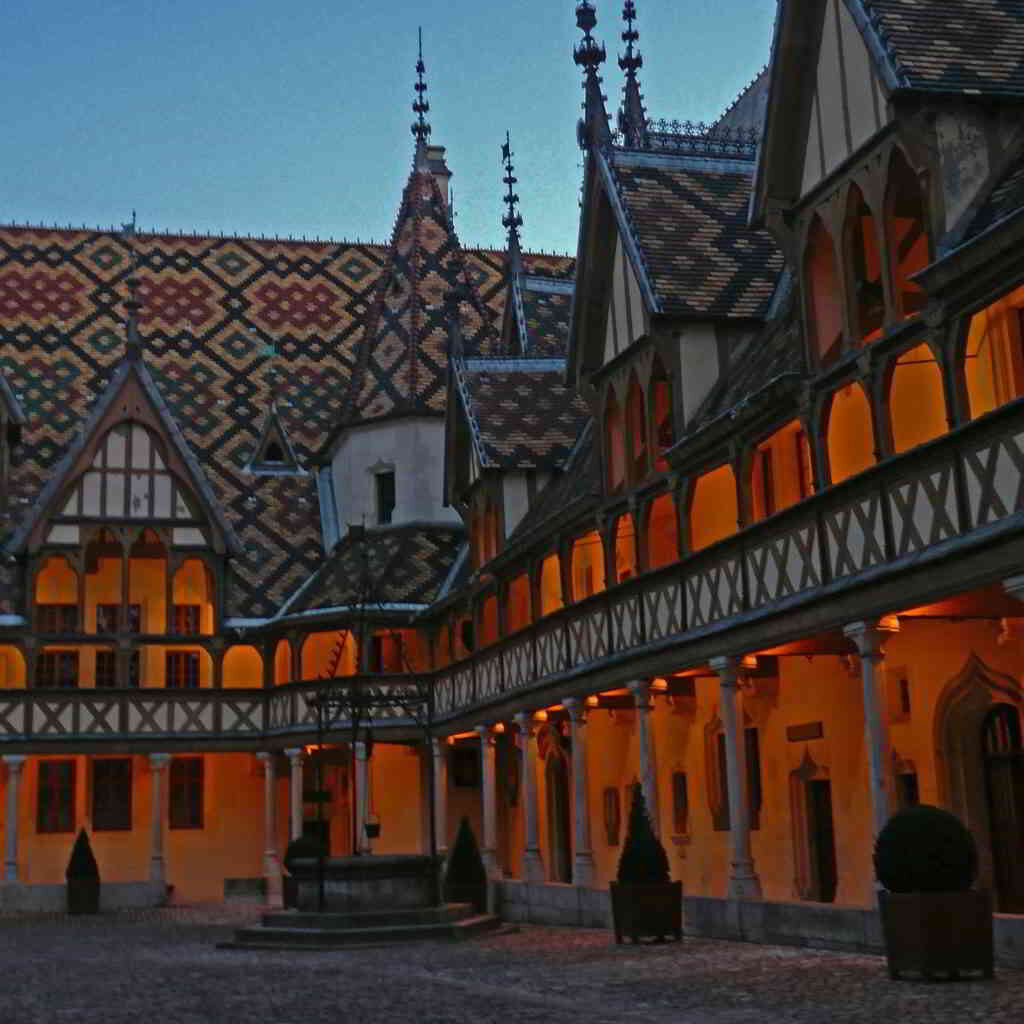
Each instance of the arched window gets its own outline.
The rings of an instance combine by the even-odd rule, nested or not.
[[[622,413],[613,392],[609,390],[605,408],[606,476],[608,491],[613,493],[621,489],[624,483],[625,467],[625,455],[624,432]]]
[[[832,239],[819,217],[815,217],[808,235],[805,259],[805,279],[808,297],[808,315],[810,319],[810,331],[819,363],[823,366],[830,364],[840,353],[842,338],[842,296]]]
[[[885,309],[878,241],[875,220],[859,188],[855,185],[850,189],[845,230],[845,253],[851,287],[852,318],[855,337],[866,344],[880,335],[884,320]]]
[[[708,546],[736,532],[738,527],[738,505],[735,475],[730,464],[724,464],[698,478],[693,493],[690,515],[691,550],[696,551]]]
[[[672,414],[672,398],[670,381],[659,356],[655,356],[652,368],[651,385],[651,396],[653,427],[653,447],[656,471],[663,472],[669,468],[663,452],[674,445],[674,428]]]
[[[631,480],[638,483],[647,476],[647,434],[648,430],[646,416],[644,396],[635,372],[630,377],[627,395],[626,412],[627,425],[631,455]]]
[[[545,557],[541,565],[540,592],[540,615],[546,615],[558,610],[564,606],[562,591],[560,560],[558,553],[553,553]]]
[[[752,514],[755,522],[763,519],[808,497],[813,489],[810,448],[800,421],[795,419],[758,444],[754,452],[751,469]]]
[[[928,265],[930,258],[930,246],[926,225],[925,208],[919,180],[900,150],[895,149],[890,163],[885,205],[886,233],[889,256],[893,297],[900,315],[907,316],[917,312],[924,306],[925,295],[922,288],[910,280],[911,276]]]
[[[648,529],[648,568],[655,569],[676,562],[679,558],[679,533],[675,499],[672,493],[667,492],[657,496],[651,504]]]
[[[530,588],[530,576],[526,573],[521,573],[512,579],[509,584],[507,590],[506,619],[507,633],[512,634],[526,627],[531,621]]]
[[[495,643],[498,638],[498,614],[497,599],[495,595],[490,595],[484,599],[480,608],[480,645],[485,646]]]
[[[1024,350],[1022,324],[1024,317],[1024,286],[1009,293],[971,317],[964,355],[964,367],[971,419],[976,418],[1024,394]]]
[[[889,385],[889,405],[894,452],[899,453],[926,442],[947,432],[947,421],[941,371],[930,348],[922,343],[899,357],[891,374]]]
[[[851,383],[837,390],[833,395],[828,417],[827,446],[832,484],[837,483],[870,467],[875,461],[875,447],[872,420],[867,397],[859,384]]]

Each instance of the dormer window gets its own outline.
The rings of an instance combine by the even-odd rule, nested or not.
[[[396,501],[396,488],[395,473],[393,469],[375,473],[376,507],[377,524],[386,525],[392,522]]]
[[[272,442],[268,444],[264,453],[263,462],[270,464],[283,464],[285,460],[284,453],[279,443]]]

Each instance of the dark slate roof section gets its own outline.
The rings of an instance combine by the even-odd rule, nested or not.
[[[589,508],[597,506],[601,499],[601,470],[598,447],[595,442],[594,421],[588,419],[561,473],[555,477],[541,493],[508,539],[500,558],[516,557],[516,550],[533,542],[539,534],[546,532],[560,516],[575,517],[584,513]]]
[[[487,468],[516,469],[549,469],[559,467],[569,455],[589,414],[586,404],[565,382],[565,359],[501,359],[497,360],[467,360],[459,365],[456,378],[482,465]]]
[[[569,326],[571,314],[573,288],[571,283],[553,279],[524,275],[520,292],[526,339],[526,355],[539,358],[564,358],[567,351]]]
[[[1024,205],[1024,149],[1011,163],[978,210],[963,240],[967,241],[980,235],[1011,215],[1020,212]]]
[[[440,593],[465,543],[465,530],[459,525],[408,524],[404,526],[365,530],[365,538],[349,531],[315,574],[282,609],[282,616],[289,618],[338,610],[356,610],[365,599],[367,610],[416,610],[431,603]]]
[[[904,88],[929,91],[1015,96],[1024,95],[1024,0],[848,0],[853,11],[867,19],[867,31],[875,33],[889,59],[897,80]]]
[[[758,319],[767,315],[783,265],[782,255],[768,232],[747,227],[747,212],[754,163],[746,160],[611,151],[607,164],[631,235],[643,265],[643,273],[657,301],[656,313],[692,318]]]

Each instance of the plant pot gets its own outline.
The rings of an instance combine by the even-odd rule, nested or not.
[[[446,883],[444,887],[444,899],[446,903],[471,903],[478,913],[485,913],[487,909],[487,883]]]
[[[979,971],[987,978],[993,977],[993,934],[991,893],[987,890],[970,890],[959,892],[915,893],[879,893],[879,903],[890,978],[898,979],[902,971],[916,971],[926,978],[941,974],[956,978],[961,971]]]
[[[379,823],[366,822],[364,825],[364,829],[367,839],[379,839],[381,827]]]
[[[67,913],[75,915],[80,914],[95,914],[99,912],[100,887],[100,880],[96,877],[86,877],[76,878],[67,878],[66,885]]]
[[[621,943],[625,934],[635,943],[641,938],[653,938],[663,942],[667,936],[673,936],[678,942],[682,937],[682,881],[658,883],[630,883],[610,882],[610,890],[614,930],[617,943]]]

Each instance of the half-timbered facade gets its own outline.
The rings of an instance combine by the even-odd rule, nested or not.
[[[58,880],[74,829],[89,827],[105,878],[191,899],[220,897],[235,879],[264,879],[275,899],[286,839],[316,827],[336,852],[427,849],[430,789],[442,849],[463,815],[471,818],[509,917],[601,923],[623,838],[629,786],[640,781],[696,929],[782,937],[778,904],[823,907],[871,944],[851,907],[872,907],[871,837],[895,807],[922,800],[954,809],[978,836],[983,882],[995,889],[1003,929],[1024,909],[1024,652],[1024,434],[1022,328],[1024,13],[993,0],[780,0],[770,65],[713,126],[649,119],[641,98],[636,5],[625,3],[623,99],[613,132],[605,106],[595,7],[577,5],[585,106],[578,133],[585,160],[577,260],[523,253],[509,141],[505,148],[507,252],[463,249],[451,226],[444,150],[428,143],[424,89],[418,89],[415,159],[387,247],[0,228],[0,525],[0,708],[6,901]],[[312,697],[327,679],[359,680],[382,696],[415,680],[433,695],[430,742],[404,710],[383,700],[354,744],[343,720],[318,739]]]

